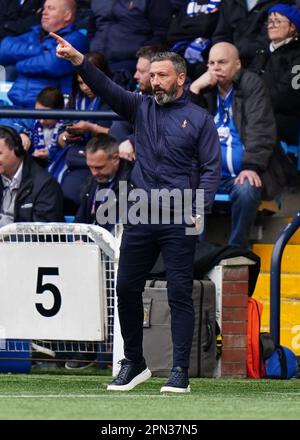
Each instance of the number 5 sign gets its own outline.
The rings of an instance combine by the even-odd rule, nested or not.
[[[10,243],[1,246],[0,257],[0,326],[5,329],[6,338],[65,340],[104,340],[106,296],[105,289],[105,274],[102,270],[101,254],[97,245],[91,244]]]

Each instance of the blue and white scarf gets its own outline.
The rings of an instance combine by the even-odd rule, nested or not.
[[[44,129],[42,125],[39,120],[36,120],[31,131],[30,137],[31,141],[31,144],[30,153],[32,153],[37,149],[48,149],[48,152],[53,146],[53,148],[58,146],[58,137],[61,131],[63,126],[63,122],[59,121],[55,124],[52,135],[51,136],[51,140],[50,145],[46,145],[45,139],[44,136]]]

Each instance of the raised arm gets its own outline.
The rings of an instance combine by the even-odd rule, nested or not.
[[[50,32],[50,34],[58,43],[56,50],[57,57],[70,61],[84,81],[93,91],[96,95],[101,97],[114,111],[132,123],[134,122],[136,113],[139,106],[144,98],[138,94],[126,91],[108,78],[105,74],[89,61],[76,49],[68,42],[56,34]]]

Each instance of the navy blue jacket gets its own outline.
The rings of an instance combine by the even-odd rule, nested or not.
[[[91,39],[90,50],[98,51],[104,53],[111,63],[126,60],[136,60],[135,55],[140,46],[147,45],[151,45],[166,42],[166,36],[171,16],[171,5],[169,0],[91,0],[91,6],[95,19],[96,32],[93,38]]]
[[[220,147],[218,134],[212,117],[204,110],[190,101],[187,94],[183,94],[180,98],[173,102],[162,106],[158,105],[153,97],[126,91],[114,83],[86,59],[76,69],[85,82],[93,89],[94,93],[100,95],[107,104],[121,116],[134,125],[136,160],[131,176],[131,182],[134,187],[144,189],[150,195],[151,189],[164,189],[171,190],[177,188],[181,190],[190,189],[195,181],[195,170],[198,169],[197,183],[200,189],[204,190],[205,209],[208,211],[213,202],[215,193],[219,184],[221,169]]]

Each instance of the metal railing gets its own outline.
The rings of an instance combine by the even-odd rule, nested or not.
[[[42,118],[51,119],[65,119],[80,120],[91,119],[95,120],[99,119],[104,120],[118,120],[123,119],[118,115],[111,111],[93,111],[63,110],[29,110],[9,108],[0,108],[0,118],[34,119]]]
[[[270,332],[276,344],[280,344],[280,311],[281,277],[281,264],[283,252],[287,243],[300,226],[300,210],[295,215],[292,220],[281,232],[277,240],[276,240],[272,254],[270,276]]]

